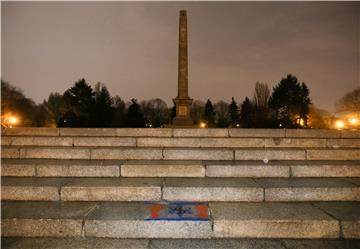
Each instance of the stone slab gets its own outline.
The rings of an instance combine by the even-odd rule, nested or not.
[[[61,188],[61,200],[66,201],[157,201],[161,200],[161,179],[122,178],[118,179],[110,178],[83,178],[70,181]]]
[[[24,136],[28,135],[33,136],[59,136],[59,129],[57,128],[35,127],[37,128],[31,127],[16,127],[12,128],[6,128],[2,134],[6,136],[11,135]]]
[[[349,239],[360,239],[360,202],[341,202],[343,203],[335,202],[324,202],[322,203],[314,203],[314,205],[318,207],[322,210],[331,215],[337,219],[341,221],[341,232],[343,237]]]
[[[100,137],[107,136],[115,136],[117,135],[116,128],[60,128],[59,131],[60,136],[96,136]]]
[[[307,160],[360,160],[360,150],[358,149],[317,149],[319,150],[313,149],[308,149],[307,152],[306,156]]]
[[[324,178],[316,179],[312,178],[312,179],[301,178],[295,179],[264,179],[255,179],[255,181],[265,188],[265,201],[283,201],[288,202],[297,201],[295,202],[304,201],[355,201],[360,200],[360,188],[353,184],[340,179],[336,179],[332,178],[328,179]]]
[[[91,159],[120,160],[157,160],[162,159],[162,150],[160,149],[138,149],[132,148],[134,149],[122,148],[119,148],[115,149],[91,149]]]
[[[231,164],[227,165],[206,165],[206,176],[211,177],[289,177],[289,166],[277,165],[242,165]]]
[[[131,137],[74,137],[74,146],[94,146],[98,147],[103,146],[122,147],[120,146],[131,147],[136,147],[136,139]]]
[[[1,146],[10,146],[12,141],[12,137],[8,136],[1,136]]]
[[[303,165],[291,166],[291,172],[293,177],[360,177],[360,165],[350,165],[352,164],[346,165]]]
[[[1,175],[4,176],[35,176],[35,167],[34,165],[18,164],[6,164],[3,162],[2,161],[1,170]]]
[[[37,176],[44,177],[120,177],[120,166],[116,165],[102,165],[98,166],[90,165],[53,165],[37,165],[36,170]]]
[[[245,147],[260,148],[264,148],[265,144],[264,139],[258,138],[202,138],[200,139],[201,147],[208,148],[212,148],[210,147],[217,148],[215,147],[222,148],[241,148]]]
[[[339,223],[328,215],[309,204],[298,203],[294,204],[288,203],[210,203],[210,208],[214,222],[214,237],[259,238],[339,238]]]
[[[360,241],[348,240],[329,240],[323,239],[325,240],[283,240],[282,242],[286,249],[359,249],[360,247]]]
[[[59,179],[49,178],[19,177],[2,177],[1,182],[2,180],[1,199],[4,200],[22,200],[45,201],[56,201],[60,199],[59,195],[59,191],[61,186],[67,182],[64,179],[58,178]]]
[[[232,137],[251,137],[255,138],[256,137],[261,138],[259,137],[264,138],[269,137],[267,138],[276,137],[285,137],[285,129],[262,129],[246,128],[244,128],[239,129],[229,129],[229,136]]]
[[[360,148],[360,139],[327,139],[327,147],[334,148]]]
[[[82,223],[84,218],[90,211],[96,207],[96,204],[90,203],[72,203],[50,202],[1,202],[2,212],[2,236],[29,237],[72,237],[81,236],[82,232]]]
[[[140,137],[138,138],[137,139],[137,146],[140,147],[200,147],[201,143],[199,138],[165,138],[145,137]]]
[[[340,138],[341,136],[341,132],[340,130],[330,129],[286,129],[285,132],[286,137],[295,137],[312,138],[310,137],[317,138]]]
[[[325,148],[327,145],[327,140],[325,139],[304,138],[303,138],[269,138],[265,139],[265,147],[270,148],[316,148],[320,147],[321,148]],[[251,147],[253,146],[248,146]]]
[[[211,221],[184,221],[150,220],[144,220],[150,217],[151,212],[149,208],[150,204],[138,203],[104,203],[96,210],[95,210],[85,222],[85,236],[90,237],[126,238],[210,238],[212,234],[211,225]]]
[[[163,152],[163,156],[165,160],[233,160],[234,156],[233,155],[233,151],[231,150],[219,149],[164,149]]]
[[[1,156],[2,160],[4,157],[4,159],[9,158],[19,158],[20,156],[20,150],[18,148],[2,147],[1,150]]]
[[[116,129],[116,135],[122,137],[126,137],[130,136],[135,137],[172,137],[172,129],[168,128],[120,128]]]
[[[163,189],[163,199],[170,201],[246,201],[263,201],[264,197],[262,188],[252,180],[239,178],[237,179],[218,179],[214,178],[196,179],[183,179],[176,178],[172,179],[166,179]]]
[[[172,240],[159,239],[155,240],[152,240],[150,244],[150,249],[287,249],[282,246],[280,241],[272,240],[261,240],[239,239],[221,239],[201,240],[191,239],[187,240],[183,239]]]
[[[37,147],[39,148],[31,147],[27,148],[23,147],[21,148],[20,149],[20,158],[24,158],[43,159],[90,159],[90,149],[70,148],[61,148]]]
[[[11,138],[11,145],[14,146],[62,146],[69,147],[73,146],[73,139],[69,137],[52,137],[40,136],[36,137],[30,136],[16,136],[12,137]]]
[[[12,249],[22,249],[26,248],[39,249],[77,249],[148,249],[149,240],[114,239],[101,238],[22,238],[18,239],[10,244],[5,248]],[[6,241],[10,238],[1,239]]]
[[[166,164],[128,164],[126,163],[121,166],[121,176],[126,177],[205,177],[205,167],[200,163],[188,163],[184,162],[175,164],[169,162]]]
[[[229,136],[228,131],[228,129],[221,129],[209,128],[205,129],[197,128],[174,128],[173,131],[173,136],[176,137],[227,137]]]
[[[360,130],[342,130],[341,133],[341,137],[344,138],[360,138]]]
[[[241,150],[236,150],[235,153],[235,160],[262,160],[266,161],[273,160],[305,160],[306,154],[305,155],[305,150],[287,149],[279,149],[275,150],[269,149],[264,150],[260,149],[243,149]]]

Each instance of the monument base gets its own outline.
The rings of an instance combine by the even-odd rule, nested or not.
[[[191,117],[175,117],[173,120],[172,124],[174,124],[171,126],[175,127],[192,126],[194,126],[194,123]]]
[[[173,100],[176,107],[176,116],[173,120],[173,126],[179,126],[177,127],[186,126],[192,126],[195,124],[194,123],[190,115],[190,108],[192,101],[192,99],[188,98],[175,98]]]

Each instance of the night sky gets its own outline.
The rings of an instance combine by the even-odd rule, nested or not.
[[[92,86],[97,82],[105,83],[112,95],[118,95],[127,101],[134,97],[141,100],[159,97],[163,99],[170,105],[177,92],[178,21],[181,8],[187,10],[188,18],[189,53],[189,96],[195,99],[205,100],[209,98],[214,102],[222,99],[229,102],[233,95],[238,102],[242,102],[245,96],[252,96],[255,81],[267,82],[271,88],[290,72],[308,85],[313,103],[320,108],[335,111],[335,103],[347,92],[360,85],[360,2],[251,2],[46,2],[1,2],[1,13],[2,36],[1,47],[1,60],[2,79],[22,89],[25,95],[40,103],[52,92],[62,93],[79,79],[84,77]]]

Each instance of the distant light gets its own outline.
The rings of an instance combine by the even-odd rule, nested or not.
[[[240,127],[240,124],[236,124],[236,127]]]
[[[16,125],[14,124],[18,123],[18,118],[14,116],[13,116],[9,118],[9,123],[12,125]]]
[[[345,123],[341,120],[337,120],[335,123],[335,127],[338,129],[343,129],[345,127]]]
[[[150,129],[152,126],[152,124],[149,124]]]
[[[279,124],[279,127],[282,127],[282,124]]]
[[[201,124],[200,122],[200,127],[203,128],[207,127],[206,126],[206,123],[202,122]]]
[[[299,119],[299,122],[300,126],[304,126],[305,122],[304,123],[304,119]]]
[[[355,117],[353,117],[349,119],[350,124],[353,125],[357,125],[358,121],[359,120]]]

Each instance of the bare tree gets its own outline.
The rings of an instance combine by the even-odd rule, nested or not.
[[[352,91],[344,95],[337,104],[337,111],[340,112],[360,112],[360,87],[357,87]]]
[[[256,106],[261,107],[268,107],[268,103],[270,96],[270,91],[268,86],[267,83],[264,83],[256,82],[254,91],[253,102]]]
[[[229,104],[224,101],[220,100],[222,101],[218,101],[214,106],[215,111],[216,115],[216,122],[219,127],[224,128],[228,127],[230,123],[229,110]]]

